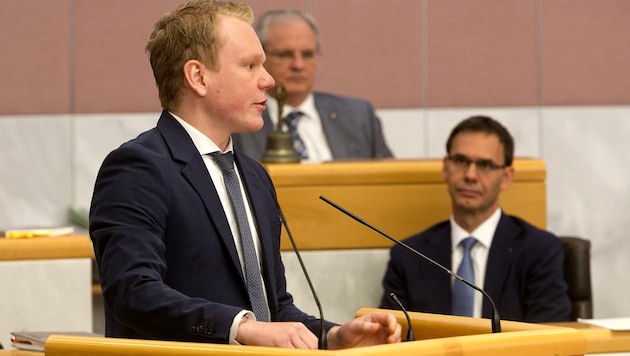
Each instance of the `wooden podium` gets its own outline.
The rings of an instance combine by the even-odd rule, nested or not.
[[[254,356],[289,355],[328,355],[351,356],[361,355],[372,356],[407,355],[440,356],[486,356],[499,355],[522,356],[563,356],[584,355],[587,348],[586,337],[575,329],[561,327],[504,321],[502,325],[503,332],[494,334],[490,333],[490,320],[430,314],[411,313],[415,332],[418,337],[418,341],[338,350],[298,350],[264,347],[209,344],[184,342],[176,342],[53,335],[47,340],[45,356],[77,356],[82,355],[99,356],[122,355],[150,355],[154,356],[175,355],[213,355],[217,356],[248,355]],[[402,325],[406,325],[406,320],[401,312],[392,311],[397,317]],[[360,309],[358,315],[365,313],[374,309]]]
[[[353,220],[319,198],[324,196],[399,240],[407,237],[449,217],[451,209],[447,188],[441,177],[442,160],[383,160],[379,161],[338,161],[320,164],[267,164],[266,167],[276,187],[278,199],[299,248],[305,250],[347,249],[362,248],[385,248],[391,246],[391,242]],[[544,161],[536,159],[516,159],[514,163],[515,171],[515,180],[512,186],[501,195],[501,205],[506,213],[519,216],[540,228],[546,228],[546,170]],[[283,235],[282,250],[291,250],[288,238]]]
[[[10,336],[12,331],[35,330],[79,331],[91,331],[93,326],[92,279],[92,260],[94,255],[91,240],[86,236],[60,236],[58,237],[40,237],[16,239],[0,238],[0,283],[3,287],[0,291],[0,342],[7,349],[11,347]]]

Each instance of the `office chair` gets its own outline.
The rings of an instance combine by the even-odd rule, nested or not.
[[[591,283],[590,260],[590,249],[591,245],[590,241],[582,238],[570,236],[560,236],[563,245],[564,255],[564,276],[568,286],[568,294],[572,304],[570,320],[575,321],[579,318],[589,319],[593,317],[592,287]]]

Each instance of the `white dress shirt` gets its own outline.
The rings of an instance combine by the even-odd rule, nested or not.
[[[452,253],[452,263],[451,270],[456,271],[461,263],[463,256],[463,248],[460,244],[463,239],[472,236],[478,241],[472,248],[471,253],[475,278],[472,282],[483,290],[489,251],[495,232],[501,216],[501,210],[499,207],[491,216],[478,227],[470,233],[465,230],[455,222],[453,216],[450,217],[451,229]],[[474,306],[473,317],[481,317],[483,299],[483,295],[479,292],[475,290],[474,297]]]

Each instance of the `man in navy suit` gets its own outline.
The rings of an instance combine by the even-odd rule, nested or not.
[[[348,159],[371,159],[393,157],[384,137],[380,121],[370,103],[366,100],[324,93],[312,93],[315,78],[320,45],[319,33],[316,24],[311,16],[293,9],[280,9],[267,12],[257,21],[256,31],[262,43],[267,56],[265,67],[275,80],[277,85],[283,85],[286,90],[287,97],[282,116],[298,111],[302,113],[297,125],[297,131],[306,149],[306,156],[301,160],[309,162],[317,162]],[[267,110],[263,113],[264,126],[261,131],[233,136],[235,146],[257,160],[261,159],[266,148],[267,138],[277,125],[278,119],[278,105],[276,87],[267,90],[268,100]]]
[[[316,348],[321,321],[298,310],[288,292],[279,250],[281,224],[274,200],[274,186],[261,164],[232,148],[231,133],[257,131],[262,125],[261,115],[266,103],[265,90],[274,85],[274,80],[264,68],[265,53],[251,25],[253,16],[249,6],[203,0],[194,0],[166,15],[157,23],[146,47],[155,76],[163,111],[156,127],[142,134],[110,153],[103,163],[96,181],[90,214],[90,235],[93,241],[104,298],[107,336],[116,337],[241,344],[299,348]],[[232,210],[221,170],[211,153],[233,153],[235,164],[229,164],[238,174],[247,218],[254,241],[254,256],[262,272],[263,292],[257,295],[265,299],[270,322],[258,321],[263,315],[254,314],[245,279],[239,225],[243,217]],[[400,341],[400,326],[391,314],[374,313],[339,326],[325,322],[329,349]]]
[[[568,321],[571,307],[563,274],[563,252],[560,240],[551,233],[538,229],[520,218],[508,215],[500,209],[499,194],[512,184],[514,173],[512,165],[514,145],[511,135],[499,122],[484,116],[475,116],[462,121],[451,132],[446,145],[447,156],[443,160],[442,175],[448,186],[452,207],[451,218],[405,240],[408,245],[453,271],[457,271],[464,254],[460,241],[471,236],[477,239],[471,250],[475,284],[484,289],[496,303],[501,319],[530,322]],[[391,250],[390,260],[383,280],[384,294],[380,307],[397,309],[396,305],[389,300],[389,294],[394,292],[408,309],[420,312],[452,314],[453,280],[448,273],[396,244]],[[491,307],[479,292],[474,292],[471,316],[490,318]]]

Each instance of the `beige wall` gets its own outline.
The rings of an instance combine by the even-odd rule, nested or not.
[[[379,108],[505,107],[510,106],[566,105],[614,105],[630,103],[630,0],[511,0],[386,0],[249,0],[257,15],[274,7],[289,6],[312,12],[320,24],[324,44],[317,89],[368,98]],[[150,67],[143,48],[156,19],[179,4],[182,0],[43,0],[39,1],[3,0],[0,4],[2,63],[0,70],[0,115],[66,113],[151,112],[160,110]]]

